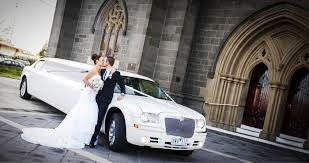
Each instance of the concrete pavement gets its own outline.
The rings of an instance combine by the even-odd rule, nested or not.
[[[204,149],[195,151],[192,156],[188,157],[177,156],[171,151],[147,148],[134,146],[130,146],[128,151],[121,153],[116,153],[109,150],[104,139],[100,139],[99,145],[94,149],[86,148],[82,150],[60,149],[46,147],[29,143],[20,138],[21,132],[19,128],[28,127],[37,127],[54,128],[61,122],[64,117],[63,115],[56,115],[36,113],[0,111],[0,144],[0,160],[6,162],[8,161],[13,162],[68,162],[70,161],[77,162],[83,161],[88,162],[104,162],[108,161],[115,162],[195,162],[266,162],[309,162],[309,155],[304,154],[276,147],[263,146],[263,145],[228,137],[212,131],[208,131],[208,137]],[[100,158],[102,159],[95,159],[94,156]]]

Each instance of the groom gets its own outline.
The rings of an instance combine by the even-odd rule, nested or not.
[[[106,68],[101,70],[101,77],[104,82],[104,85],[102,89],[97,93],[96,100],[99,109],[98,114],[98,118],[94,133],[89,144],[90,149],[95,147],[95,143],[96,141],[101,128],[102,122],[106,113],[108,107],[112,100],[115,86],[116,86],[116,83],[120,86],[121,90],[121,95],[116,99],[118,100],[122,100],[125,94],[125,85],[121,75],[119,71],[117,71],[112,67],[114,64],[115,59],[112,57],[106,56],[108,57],[104,57],[103,64],[103,66]]]

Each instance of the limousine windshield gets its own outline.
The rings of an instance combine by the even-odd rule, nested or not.
[[[124,76],[124,80],[125,84],[126,85],[135,89],[141,92],[151,96],[155,98],[167,100],[171,100],[165,93],[155,82],[138,78]],[[143,96],[143,95],[131,89],[127,88],[126,89],[126,94],[133,95]],[[117,85],[115,89],[115,93],[120,93],[120,87]]]

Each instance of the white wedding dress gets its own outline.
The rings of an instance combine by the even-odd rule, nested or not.
[[[21,137],[25,140],[32,143],[41,145],[46,146],[58,148],[82,148],[86,145],[89,145],[90,140],[94,132],[95,126],[97,122],[98,114],[98,108],[95,97],[96,99],[97,90],[93,89],[87,86],[82,92],[79,100],[73,109],[67,114],[65,118],[55,129],[47,128],[26,128],[22,129],[23,133]],[[89,79],[90,84],[95,78],[101,79],[100,75],[95,75]]]

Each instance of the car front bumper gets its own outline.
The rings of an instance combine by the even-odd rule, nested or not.
[[[152,148],[170,149],[173,150],[192,150],[204,148],[203,147],[206,140],[207,133],[205,132],[200,133],[194,132],[193,136],[189,138],[184,138],[185,142],[187,142],[181,145],[175,145],[175,143],[172,143],[172,139],[184,139],[179,137],[178,136],[168,135],[166,133],[163,129],[154,127],[146,126],[139,125],[138,128],[137,128],[132,125],[133,126],[127,126],[127,141],[132,144],[140,146],[148,146]]]

